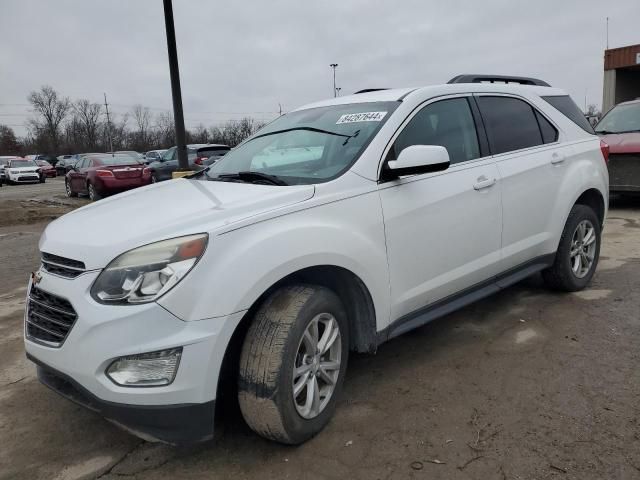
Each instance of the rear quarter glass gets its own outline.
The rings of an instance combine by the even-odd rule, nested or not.
[[[571,98],[569,95],[562,95],[560,96],[542,96],[541,98],[551,105],[572,121],[574,123],[588,133],[596,135],[593,128],[583,113]]]

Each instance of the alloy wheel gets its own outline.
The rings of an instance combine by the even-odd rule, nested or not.
[[[305,331],[299,343],[295,359],[292,378],[292,393],[295,406],[299,415],[306,419],[312,419],[320,415],[330,401],[336,386],[340,372],[342,350],[341,345],[341,337],[339,325],[334,316],[328,313],[321,313],[312,319]]]
[[[71,196],[72,193],[70,185],[68,181],[65,181],[65,187],[66,193],[68,197],[72,197]]]
[[[576,228],[572,237],[571,247],[569,252],[572,271],[577,278],[582,278],[586,276],[592,268],[595,258],[597,242],[596,231],[592,223],[588,220],[582,220]]]

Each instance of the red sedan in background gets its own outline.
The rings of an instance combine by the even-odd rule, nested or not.
[[[104,196],[121,192],[146,185],[151,184],[151,172],[147,167],[129,156],[103,154],[101,155],[87,155],[82,157],[66,175],[65,180],[66,193],[70,197],[74,197],[80,194],[87,194],[91,200],[98,200]]]
[[[35,160],[36,164],[40,167],[40,172],[41,176],[48,177],[56,177],[57,175],[56,169],[49,162],[45,160],[37,160],[39,159]]]

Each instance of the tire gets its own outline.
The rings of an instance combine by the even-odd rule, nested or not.
[[[252,430],[265,438],[286,444],[300,444],[310,439],[326,426],[334,413],[337,400],[341,391],[347,366],[349,341],[346,311],[339,297],[329,289],[314,285],[297,285],[282,288],[271,295],[256,312],[243,344],[238,378],[239,402],[243,417]],[[316,338],[323,339],[323,333],[333,330],[325,325],[329,323],[338,328],[339,334],[326,354],[307,358],[307,339],[302,337],[317,319],[319,327]],[[294,400],[294,382],[297,378],[303,386]],[[294,378],[294,368],[304,368],[309,372]],[[320,385],[317,404],[314,395],[306,396]],[[334,365],[328,370],[317,369],[319,365],[330,366],[330,361]],[[333,391],[326,379],[327,375],[333,380]],[[303,412],[307,402],[310,406],[309,411]]]
[[[102,197],[96,190],[95,187],[92,183],[88,183],[87,186],[88,194],[91,201],[97,201],[103,198]]]
[[[46,181],[46,177],[44,176],[40,178],[39,183],[45,183]]]
[[[158,183],[158,181],[157,177],[155,173],[154,172],[151,176],[151,183],[154,184],[154,183]]]
[[[595,212],[588,206],[577,204],[571,210],[564,228],[555,257],[554,263],[550,268],[543,270],[542,274],[545,282],[548,286],[556,290],[571,292],[582,290],[588,285],[594,274],[598,264],[601,242],[601,229],[600,222]],[[580,237],[577,230],[580,225],[585,225],[593,227],[594,241],[588,245],[575,244],[576,239]],[[572,256],[572,249],[576,250],[579,246],[588,258],[592,258],[587,270],[586,264],[581,263],[579,272],[574,271],[576,264],[575,260],[576,256]],[[591,244],[595,245],[592,250],[587,250]],[[581,262],[587,262],[583,256]]]
[[[65,179],[65,191],[67,196],[71,198],[73,197],[77,197],[79,195],[75,192],[73,192],[69,183],[68,180]]]

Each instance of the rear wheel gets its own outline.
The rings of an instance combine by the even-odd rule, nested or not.
[[[41,183],[45,183],[46,181],[46,176],[43,175],[40,179],[39,182]]]
[[[542,272],[546,284],[554,289],[568,291],[576,291],[584,289],[589,283],[595,272],[599,258],[601,239],[601,229],[598,217],[590,207],[578,204],[573,207],[569,215],[562,234],[554,263],[551,267]]]
[[[347,364],[349,343],[347,318],[343,304],[335,293],[323,287],[312,285],[297,285],[280,289],[268,298],[256,313],[244,343],[241,355],[239,377],[239,402],[243,416],[251,428],[263,437],[287,444],[299,444],[311,438],[323,429],[332,417],[338,397],[341,391]]]
[[[97,191],[92,183],[88,183],[88,192],[90,200],[95,201],[100,200],[102,197]]]
[[[72,189],[68,180],[65,180],[65,187],[66,195],[69,197],[77,197],[77,193],[72,191]]]
[[[155,173],[154,172],[151,176],[151,183],[157,183],[158,181],[157,177]]]

